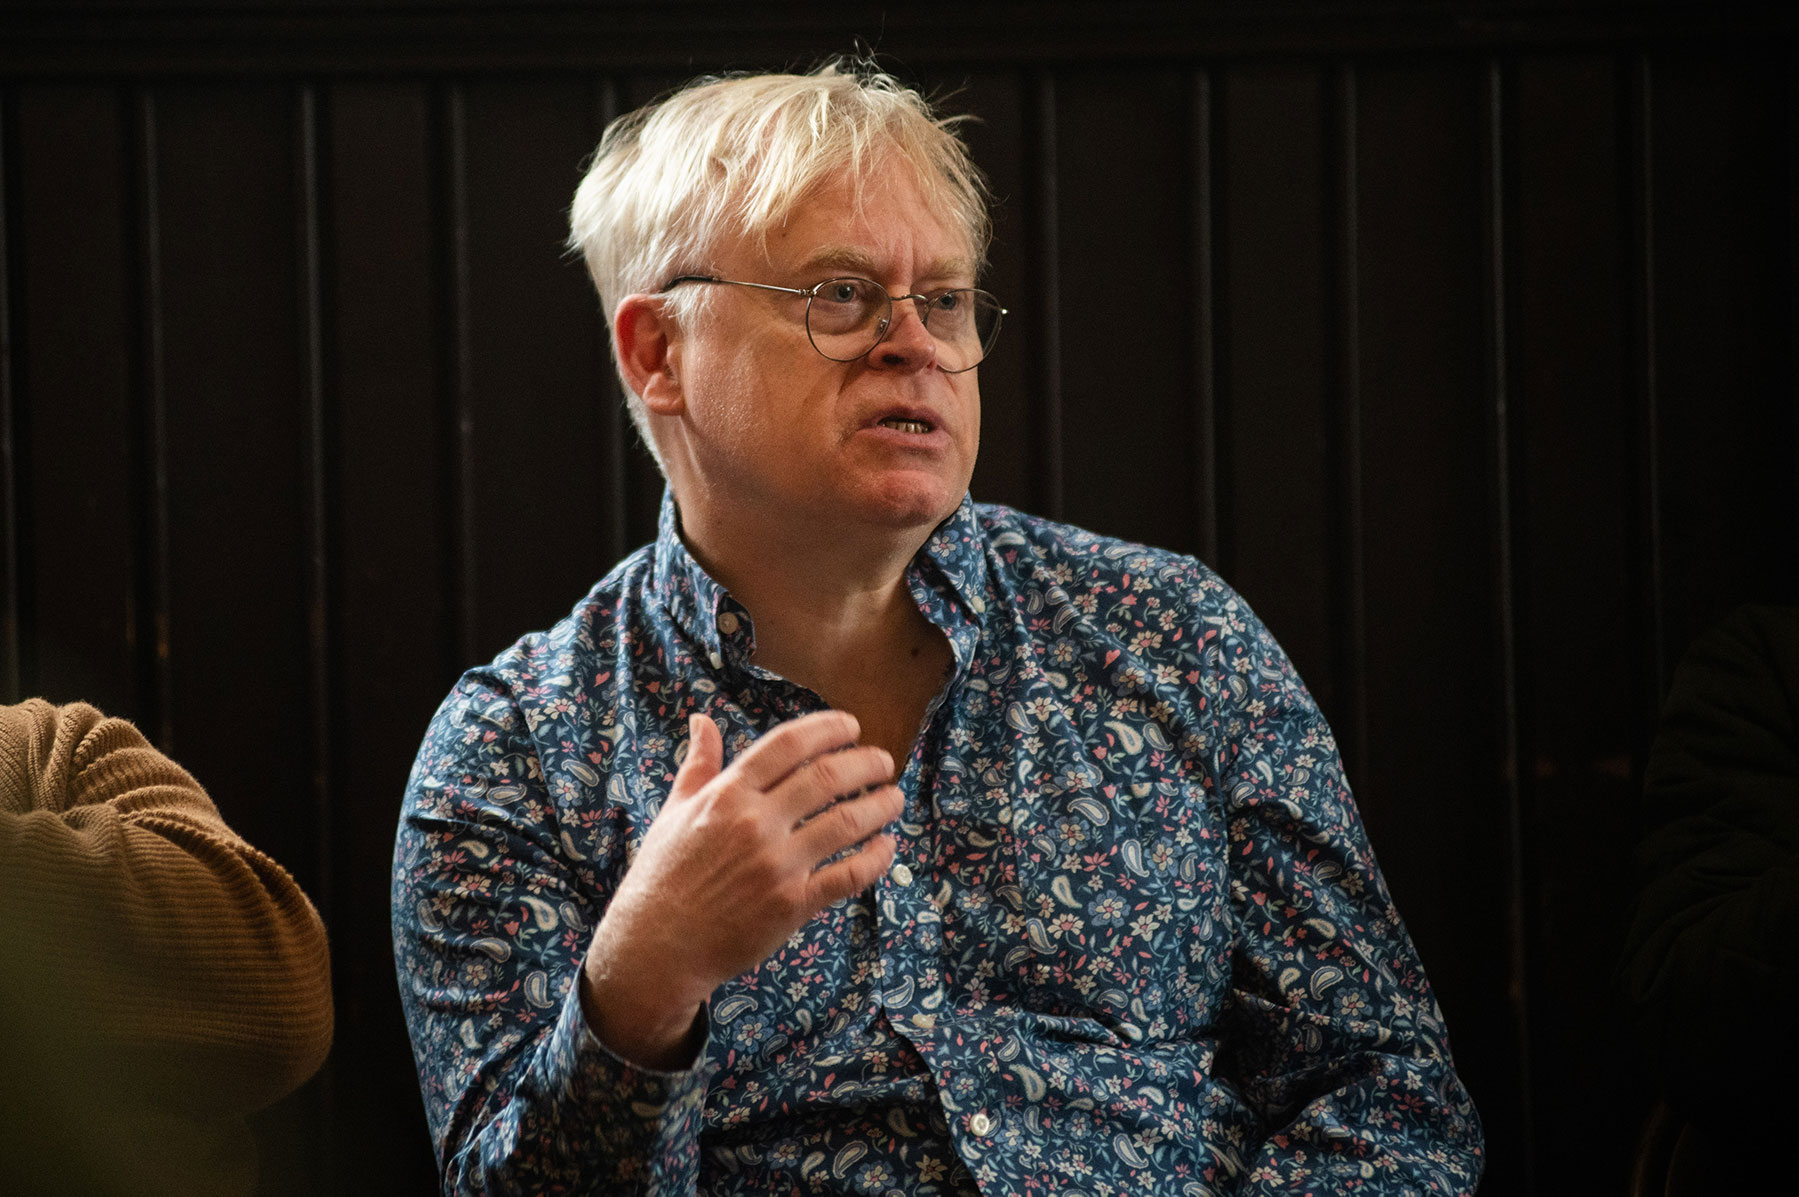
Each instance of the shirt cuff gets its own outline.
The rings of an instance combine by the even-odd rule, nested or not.
[[[592,1033],[583,1013],[577,985],[571,985],[552,1033],[547,1057],[564,1077],[565,1128],[591,1134],[614,1182],[623,1192],[645,1185],[647,1191],[681,1191],[697,1174],[706,1093],[717,1065],[708,1059],[709,1009],[701,1007],[701,1033],[691,1068],[667,1072],[634,1064],[611,1050]]]

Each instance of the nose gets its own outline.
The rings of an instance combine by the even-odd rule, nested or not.
[[[892,319],[882,339],[868,355],[868,360],[877,367],[891,369],[924,369],[935,363],[938,349],[936,338],[925,325],[918,307],[918,300],[910,295],[892,299]]]

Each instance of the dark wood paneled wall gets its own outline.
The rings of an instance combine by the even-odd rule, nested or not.
[[[615,559],[651,535],[660,483],[622,414],[594,298],[559,243],[578,168],[608,119],[701,69],[790,66],[862,44],[981,120],[967,134],[1001,198],[991,284],[1015,313],[982,379],[987,421],[976,495],[1202,555],[1240,588],[1282,638],[1337,728],[1372,838],[1444,1003],[1458,1059],[1489,1127],[1489,1194],[1618,1192],[1648,1094],[1616,1029],[1610,976],[1628,903],[1640,768],[1669,671],[1685,643],[1739,602],[1799,600],[1794,18],[1775,6],[1651,3],[994,5],[959,14],[791,6],[759,15],[734,5],[454,6],[414,1],[371,10],[344,4],[11,6],[0,17],[0,694],[82,698],[136,719],[209,785],[230,821],[297,873],[332,928],[340,1031],[325,1074],[262,1121],[267,1193],[430,1192],[432,1170],[388,953],[388,872],[399,797],[419,733],[458,672],[562,614]]]

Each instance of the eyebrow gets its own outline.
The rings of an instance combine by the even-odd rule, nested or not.
[[[879,268],[873,256],[859,247],[848,245],[826,245],[810,255],[802,265],[801,270],[825,269],[842,270],[857,274],[873,276]],[[935,281],[966,278],[972,283],[974,279],[974,264],[967,258],[958,256],[939,259],[930,262],[919,278]]]

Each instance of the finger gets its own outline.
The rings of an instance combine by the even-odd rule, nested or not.
[[[687,754],[677,774],[671,789],[671,798],[682,798],[694,793],[717,776],[721,768],[723,751],[722,736],[713,720],[707,715],[696,713],[689,716],[689,738]]]
[[[896,851],[896,840],[890,835],[883,834],[870,838],[858,851],[814,872],[809,883],[808,898],[813,913],[833,903],[863,892],[876,882],[890,867]]]
[[[731,767],[745,783],[757,790],[768,790],[808,760],[854,744],[859,734],[859,725],[853,716],[841,711],[820,711],[781,724],[764,735],[734,761]]]
[[[824,754],[802,764],[768,793],[776,805],[797,822],[814,814],[841,797],[853,796],[869,788],[892,782],[894,777],[892,756],[879,746],[858,746]]]
[[[899,817],[904,808],[904,797],[898,787],[889,785],[838,803],[819,813],[796,830],[794,848],[800,859],[812,863],[824,860],[844,849],[865,840]]]

